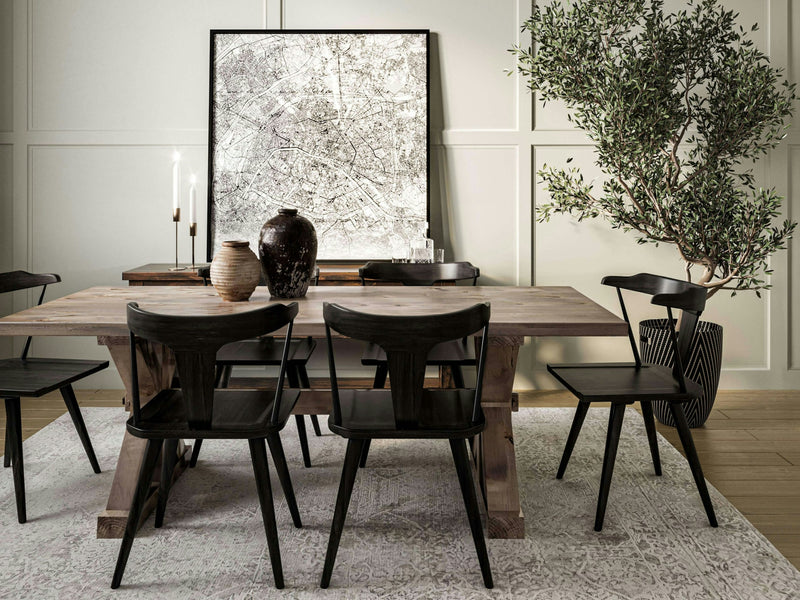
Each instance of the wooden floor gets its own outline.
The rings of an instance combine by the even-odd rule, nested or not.
[[[705,426],[692,431],[707,479],[733,503],[796,567],[800,568],[800,391],[720,391],[714,410]],[[23,436],[27,438],[66,412],[59,393],[36,399],[24,399],[22,411]],[[567,392],[522,392],[520,396],[520,407],[575,406],[575,400]],[[119,390],[76,390],[80,406],[121,406],[123,392]],[[671,443],[680,449],[680,444],[674,429],[659,425],[658,429]],[[5,410],[0,406],[0,443],[5,441]]]

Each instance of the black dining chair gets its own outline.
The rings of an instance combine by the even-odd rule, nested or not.
[[[216,387],[228,388],[234,366],[253,366],[276,367],[281,365],[283,342],[272,337],[248,339],[225,345],[219,351],[217,357],[217,372]],[[289,388],[310,388],[311,384],[307,373],[306,366],[316,346],[316,342],[310,337],[292,339],[290,344],[286,372]],[[304,466],[311,467],[310,453],[304,419],[304,415],[295,415],[295,418]],[[195,441],[189,466],[195,468],[203,440],[199,439]],[[206,266],[198,268],[198,275],[203,278],[204,285],[210,285],[210,267]],[[316,436],[322,435],[317,415],[310,415],[313,428]],[[319,281],[319,268],[316,268],[314,280],[316,286]]]
[[[390,316],[360,313],[335,304],[324,303],[323,310],[326,327],[333,406],[328,426],[333,432],[347,439],[347,449],[328,544],[321,584],[326,589],[329,585],[352,491],[364,447],[373,439],[445,439],[449,441],[485,586],[493,587],[491,570],[480,518],[466,441],[484,430],[486,423],[481,407],[481,393],[488,335],[490,308],[488,302],[450,313],[422,316]],[[338,389],[331,329],[347,337],[377,344],[386,353],[390,377],[390,389],[377,388],[366,390]],[[475,389],[423,388],[427,355],[437,344],[477,333],[482,335]]]
[[[284,586],[273,501],[268,469],[265,440],[269,447],[294,525],[299,529],[302,525],[279,433],[286,424],[299,395],[299,390],[283,390],[293,320],[298,310],[297,303],[269,305],[249,312],[201,317],[157,314],[143,310],[131,302],[127,308],[132,370],[132,416],[127,423],[128,433],[147,441],[111,586],[115,589],[120,585],[151,483],[153,470],[163,449],[162,466],[156,510],[156,528],[162,524],[166,508],[172,472],[177,461],[176,451],[179,439],[248,439],[275,584],[278,589]],[[265,335],[289,325],[275,393],[265,390],[214,389],[214,376],[217,352],[223,345],[256,335]],[[165,345],[174,352],[181,389],[164,389],[142,407],[140,402],[136,354],[136,346],[140,339]]]
[[[563,477],[589,407],[592,402],[611,402],[611,407],[594,529],[599,532],[602,528],[626,405],[640,402],[656,476],[662,474],[652,404],[654,400],[667,401],[710,524],[717,528],[717,521],[690,430],[686,418],[683,404],[700,396],[704,392],[700,385],[685,376],[685,367],[691,351],[692,339],[706,300],[706,288],[685,281],[644,273],[632,276],[606,276],[601,283],[616,288],[623,317],[628,325],[628,334],[634,360],[634,364],[573,364],[547,365],[548,371],[577,397],[579,401],[557,473],[558,480]],[[635,340],[621,290],[628,290],[650,295],[652,304],[666,307],[670,339],[675,358],[673,368],[642,363]],[[676,335],[672,309],[682,310],[679,330]]]
[[[373,283],[397,283],[407,286],[426,286],[468,280],[475,286],[480,275],[480,270],[468,261],[445,263],[403,263],[369,262],[358,270],[362,285]],[[476,363],[474,348],[467,338],[457,340],[450,340],[432,348],[427,359],[427,365],[450,368],[454,387],[459,388],[465,387],[462,367],[474,367]],[[362,355],[361,363],[365,366],[372,366],[376,368],[373,387],[384,388],[388,371],[386,356],[382,349],[376,344],[368,344]],[[360,464],[361,468],[365,466],[369,450],[369,443],[367,443]]]
[[[28,358],[32,338],[28,337],[20,357],[0,360],[0,396],[5,399],[6,419],[6,430],[4,467],[12,466],[15,491],[17,514],[19,523],[25,523],[27,519],[25,493],[20,399],[24,397],[39,397],[56,390],[60,392],[94,472],[100,474],[100,468],[87,431],[72,385],[79,380],[108,367],[108,361],[99,361],[68,359]],[[42,304],[47,285],[61,282],[58,274],[33,274],[23,271],[0,273],[0,294],[42,287],[37,305]]]

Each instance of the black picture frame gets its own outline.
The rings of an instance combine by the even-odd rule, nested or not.
[[[318,261],[348,263],[387,259],[399,254],[412,238],[429,235],[430,207],[430,29],[325,30],[214,29],[210,33],[208,159],[207,258],[209,262],[224,239],[248,239],[255,253],[261,225],[282,207],[295,208],[314,223],[318,233]],[[345,85],[380,85],[381,72],[368,71],[386,65],[404,67],[399,74],[391,69],[385,70],[386,86],[399,85],[398,100],[376,93],[378,112],[358,117],[367,123],[350,122],[352,131],[334,131],[329,139],[314,110],[330,115],[330,99],[325,97],[325,83],[311,74],[297,84],[297,97],[306,101],[303,119],[288,117],[290,103],[282,104],[283,82],[297,76],[292,72],[282,74],[276,57],[256,44],[231,49],[236,40],[257,40],[260,36],[265,44],[273,44],[287,70],[292,60],[304,60],[302,43],[319,43],[307,51],[309,61],[323,61],[331,51],[336,55],[340,90],[342,73],[351,78]],[[280,127],[296,127],[301,143],[313,143],[336,152],[340,141],[353,145],[350,165],[321,153],[306,161],[322,165],[311,174],[300,165],[293,174],[289,160],[266,163],[280,153],[309,156],[308,148],[303,148]],[[230,98],[236,94],[267,98],[277,109],[266,116],[267,105],[258,107],[266,122],[236,112]],[[365,188],[369,185],[380,191],[384,189],[369,177],[382,182],[385,176],[401,186],[403,199],[390,195],[392,190],[372,196]],[[232,54],[235,50],[246,56],[229,60],[226,68],[238,69],[232,74],[220,65],[218,51],[222,48]],[[224,132],[217,129],[233,115],[237,120],[237,145],[221,138],[232,130],[230,119]],[[371,147],[376,138],[365,139],[363,134],[372,125],[388,138]],[[258,138],[258,143],[251,143],[252,153],[235,154],[246,137]],[[270,170],[267,175],[246,162],[253,156],[260,156],[267,155],[260,168]],[[313,176],[322,179],[323,194],[317,198],[310,191]],[[246,71],[249,61],[271,67],[265,73]],[[412,116],[403,122],[401,114],[389,114],[393,106],[405,108]],[[231,154],[248,167],[231,171]],[[402,168],[387,172],[386,166],[397,165],[397,154],[403,155]],[[359,163],[359,150],[370,150],[374,156]],[[329,40],[342,41],[332,50],[322,45]],[[364,174],[359,170],[370,162],[375,171]],[[424,69],[416,61],[424,46]],[[249,187],[243,192],[244,172],[250,178]],[[226,84],[225,93],[216,93],[218,84]],[[368,108],[369,100],[352,94]],[[312,65],[324,73],[328,64]],[[399,132],[391,130],[399,121],[403,126]],[[380,42],[385,40],[385,54],[380,54]],[[307,134],[303,122],[312,124]],[[416,81],[424,70],[424,82]],[[263,187],[252,188],[256,179]],[[350,65],[348,51],[355,54]],[[412,135],[400,136],[411,128]],[[354,175],[365,178],[359,184]],[[258,86],[270,85],[266,92]],[[312,92],[322,87],[322,95]],[[275,140],[286,141],[283,148]],[[398,83],[387,78],[396,76]]]

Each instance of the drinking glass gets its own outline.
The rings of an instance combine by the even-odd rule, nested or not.
[[[434,253],[433,240],[429,238],[420,238],[418,239],[413,239],[410,243],[410,256],[411,262],[418,263],[433,263]]]

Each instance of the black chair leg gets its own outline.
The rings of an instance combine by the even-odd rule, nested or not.
[[[716,528],[718,525],[714,510],[693,440],[682,405],[677,403],[670,403],[670,408],[688,461],[711,526]]]
[[[365,468],[371,443],[371,439],[366,439],[360,456],[359,463],[359,468]]]
[[[7,442],[13,474],[18,521],[21,525],[27,521],[26,509],[23,454],[22,445],[21,410],[19,397],[5,398],[5,403],[7,426],[6,430]]]
[[[222,380],[225,369],[225,367],[218,365],[215,368],[215,377],[214,388],[220,388],[221,386]]]
[[[285,456],[281,441],[278,433],[273,433],[266,438],[285,498],[295,527],[301,528],[302,524]]]
[[[5,444],[4,457],[4,468],[7,468],[11,466],[11,450],[10,441],[8,435],[6,434]]]
[[[216,387],[221,388],[228,388],[230,381],[232,373],[232,365],[224,365],[221,369]]]
[[[576,408],[576,410],[568,437],[557,473],[557,479],[562,479],[566,469],[572,453],[590,404],[587,402],[579,402]]]
[[[329,586],[333,568],[355,480],[358,469],[358,463],[361,455],[365,440],[355,439],[349,439],[344,462],[329,539],[320,587],[325,588]]]
[[[304,419],[304,415],[295,415],[295,417],[304,465],[307,469],[311,467],[310,455]],[[289,387],[297,389],[301,387],[300,370],[296,364],[290,362],[287,366],[286,373]]]
[[[78,434],[91,465],[95,473],[100,473],[101,471],[90,439],[73,389],[70,384],[61,388],[60,391]]]
[[[177,463],[177,453],[178,439],[168,439],[163,442],[162,464],[155,518],[155,527],[160,528],[163,524],[164,516],[172,481],[172,477],[175,466]]]
[[[248,439],[262,514],[275,584],[277,589],[282,589],[284,585],[275,514],[268,469],[265,443],[263,439]]]
[[[311,466],[310,456],[304,418],[303,415],[295,415],[296,422],[301,449],[303,459],[303,463],[306,468],[310,468]]]
[[[373,384],[373,388],[384,388],[386,381],[388,373],[388,363],[381,363],[376,367],[376,371]]]
[[[484,582],[486,588],[493,588],[493,583],[491,569],[481,522],[479,509],[472,476],[465,440],[461,439],[451,440],[450,444],[468,517],[472,535]]]
[[[203,440],[204,439],[195,439],[189,464],[189,468],[195,468],[196,466]]]
[[[301,386],[305,389],[311,389],[310,379],[309,378],[304,364],[296,364],[297,373]],[[310,415],[311,422],[316,436],[321,438],[322,434],[317,415]]]
[[[602,530],[607,503],[615,462],[616,455],[626,406],[625,404],[620,404],[612,403],[610,411],[609,421],[601,479],[597,509],[594,530],[598,532]]]
[[[451,365],[451,370],[454,386],[459,389],[465,388],[464,378],[463,375],[463,371],[460,365]]]
[[[138,479],[131,505],[111,585],[112,590],[118,588],[121,582],[139,523],[144,505],[147,499],[152,479],[152,474],[162,447],[162,440],[148,440],[140,468]]]
[[[641,401],[640,403],[644,422],[647,434],[652,459],[654,467],[655,475],[662,476],[662,471],[658,446],[656,429],[652,405],[651,401]]]

